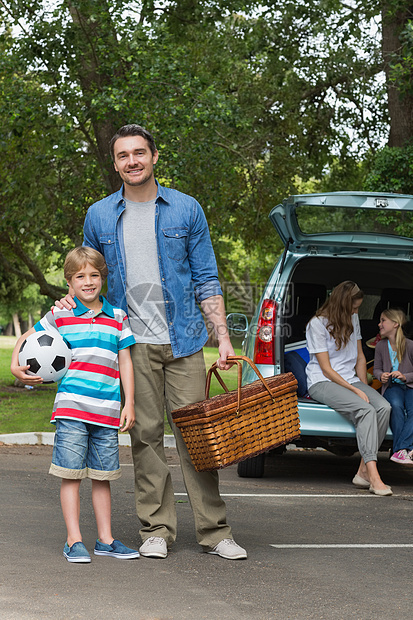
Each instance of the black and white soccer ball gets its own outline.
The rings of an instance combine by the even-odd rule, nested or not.
[[[31,334],[21,345],[18,358],[20,366],[30,366],[26,373],[41,376],[45,383],[51,383],[59,381],[64,375],[68,369],[71,362],[72,356],[71,350],[66,342],[58,332],[54,333],[43,331]]]

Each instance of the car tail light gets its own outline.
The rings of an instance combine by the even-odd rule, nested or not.
[[[264,299],[259,316],[256,337],[254,355],[254,363],[259,364],[274,364],[274,338],[277,304],[274,300],[268,299]]]

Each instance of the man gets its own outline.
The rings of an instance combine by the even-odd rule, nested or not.
[[[208,228],[204,213],[196,200],[175,190],[163,187],[154,178],[154,168],[159,156],[152,135],[139,125],[128,125],[121,128],[112,139],[110,145],[114,166],[124,183],[120,190],[91,206],[86,216],[84,228],[84,244],[101,252],[105,257],[108,267],[108,301],[127,311],[136,343],[131,350],[134,369],[136,423],[130,434],[135,472],[135,493],[137,514],[142,524],[140,554],[145,557],[165,558],[169,547],[175,540],[177,527],[174,494],[163,446],[165,404],[170,424],[174,432],[185,484],[194,514],[197,539],[204,551],[229,559],[245,559],[247,552],[234,542],[226,517],[225,505],[219,494],[217,472],[195,472],[179,430],[174,427],[170,414],[172,410],[202,400],[205,393],[205,367],[202,350],[208,335],[198,304],[213,327],[219,343],[219,369],[228,369],[227,357],[234,354],[227,330],[224,303]]]

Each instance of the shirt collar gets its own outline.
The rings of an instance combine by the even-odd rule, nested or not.
[[[158,181],[155,178],[155,182],[157,186],[157,192],[156,201],[159,197],[165,204],[171,204],[167,196],[167,189],[160,185]],[[123,196],[124,187],[123,183],[120,190],[114,194],[116,202],[119,206],[123,206],[125,203],[124,194]]]
[[[122,184],[122,185],[118,191],[111,195],[111,197],[114,197],[117,207],[122,207],[124,204],[123,189],[124,191],[124,184]]]
[[[114,318],[114,313],[113,308],[110,303],[106,300],[107,299],[100,294],[99,299],[103,303],[102,307],[101,312],[105,313],[108,317]],[[76,303],[76,307],[72,309],[75,316],[80,316],[86,313],[90,310],[80,302],[75,295],[74,299]]]
[[[170,204],[170,202],[168,198],[167,197],[167,193],[168,195],[167,189],[160,185],[156,179],[155,180],[158,189],[157,194],[157,200],[158,198],[162,199],[163,202],[167,204]]]

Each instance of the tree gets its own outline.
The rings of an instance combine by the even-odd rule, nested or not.
[[[1,171],[0,210],[1,260],[28,282],[37,281],[43,293],[55,297],[58,292],[44,275],[71,245],[80,243],[84,215],[89,204],[120,186],[109,157],[108,142],[116,127],[134,120],[147,126],[157,138],[161,156],[156,172],[161,182],[196,196],[206,210],[223,280],[263,281],[281,247],[266,218],[271,207],[296,189],[298,179],[322,178],[327,169],[339,168],[377,150],[387,123],[384,85],[374,79],[381,68],[378,41],[371,42],[368,25],[379,7],[360,2],[357,9],[334,0],[280,0],[266,4],[228,0],[139,1],[126,3],[122,0],[61,0],[52,6],[40,0],[1,0],[4,24],[1,42],[0,150],[8,168]],[[20,27],[18,36],[12,34],[11,25]]]
[[[383,63],[386,80],[390,129],[388,135],[387,145],[376,153],[371,159],[369,172],[365,182],[365,189],[373,191],[395,192],[413,194],[413,176],[411,160],[413,143],[413,89],[412,85],[413,67],[413,8],[410,2],[403,0],[386,0],[382,6],[382,45]],[[408,224],[400,232],[406,234],[411,234],[411,228]]]
[[[390,122],[390,129],[388,143],[388,147],[401,147],[412,142],[413,136],[413,89],[412,85],[413,67],[413,5],[405,0],[389,0],[383,4],[382,15],[382,48],[387,87]]]

